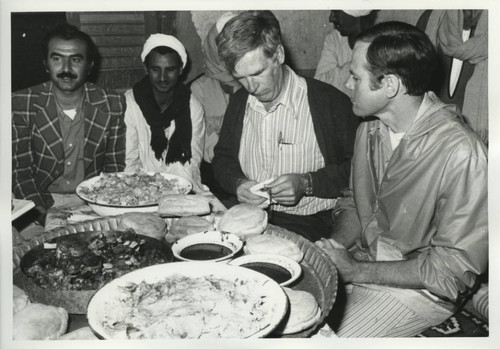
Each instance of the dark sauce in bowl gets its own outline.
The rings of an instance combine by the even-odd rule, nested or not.
[[[185,248],[180,252],[180,256],[187,259],[192,260],[212,260],[221,258],[230,255],[233,251],[229,248],[225,246],[217,244],[211,243],[200,243],[189,246]]]
[[[254,270],[263,274],[269,277],[275,281],[279,284],[290,280],[292,276],[290,272],[285,268],[281,266],[272,263],[262,262],[251,262],[240,265],[243,267]]]

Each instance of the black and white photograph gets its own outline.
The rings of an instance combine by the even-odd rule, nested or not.
[[[488,291],[498,289],[495,256],[500,219],[495,215],[500,187],[495,179],[500,165],[499,72],[494,63],[500,51],[497,25],[500,7],[493,0],[402,3],[380,0],[289,2],[270,1],[238,2],[188,0],[177,4],[164,1],[88,1],[79,4],[62,0],[8,0],[0,4],[0,81],[2,190],[1,309],[1,348],[119,348],[349,348],[368,347],[493,348],[499,346],[497,302]]]

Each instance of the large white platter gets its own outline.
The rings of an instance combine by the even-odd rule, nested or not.
[[[171,282],[180,276],[193,280],[208,277],[221,281],[215,283],[217,289],[226,290],[221,287],[225,281],[239,285],[233,289],[234,293],[226,294],[224,298],[240,299],[257,297],[261,299],[263,304],[257,307],[260,314],[258,330],[245,331],[240,335],[226,335],[235,332],[231,329],[226,329],[242,319],[243,315],[239,313],[234,314],[235,309],[221,307],[228,310],[227,317],[225,311],[217,312],[217,329],[213,329],[213,321],[211,330],[202,329],[200,339],[213,338],[258,338],[267,336],[274,330],[284,317],[288,309],[288,302],[287,297],[283,290],[276,282],[264,275],[246,268],[219,263],[207,262],[178,262],[152,266],[134,271],[110,282],[98,291],[91,300],[88,307],[87,314],[89,325],[96,334],[105,339],[128,339],[127,329],[118,330],[110,329],[106,323],[130,323],[131,309],[138,309],[139,305],[132,307],[123,301],[124,297],[123,288],[132,282],[137,284],[143,281],[149,284]],[[212,300],[213,310],[206,312],[196,312],[184,315],[174,314],[166,310],[169,300],[169,296],[164,295],[154,301],[154,310],[166,324],[165,328],[156,329],[157,336],[153,339],[194,338],[187,336],[175,337],[172,333],[172,328],[168,328],[168,323],[175,324],[188,320],[190,324],[199,324],[203,327],[205,319],[212,315],[221,304]],[[186,300],[185,304],[173,303],[181,309],[196,308],[198,300],[203,306],[209,302],[198,290],[191,288],[187,297],[194,297]],[[158,326],[159,321],[155,321],[152,326]],[[243,284],[249,287],[238,286]]]
[[[82,199],[87,202],[90,207],[98,214],[102,216],[109,216],[122,214],[128,212],[156,212],[159,204],[155,203],[140,205],[116,205],[98,201],[88,196],[85,192],[86,188],[88,190],[92,189],[101,178],[101,176],[97,176],[86,180],[79,184],[76,189],[76,194]],[[162,177],[168,180],[176,180],[178,184],[178,194],[186,194],[192,190],[192,183],[187,179],[183,177],[171,174],[164,173],[160,173]],[[114,174],[122,178],[131,174],[123,172],[122,171]],[[143,175],[155,175],[151,172],[144,172]]]

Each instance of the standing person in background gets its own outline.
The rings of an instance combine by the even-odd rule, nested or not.
[[[434,47],[427,36],[412,25],[400,22],[385,22],[377,25],[360,34],[354,46],[350,77],[346,85],[353,90],[353,109],[356,116],[377,118],[362,123],[357,131],[351,178],[353,197],[343,198],[335,210],[335,229],[331,238],[316,242],[333,260],[344,283],[352,285],[339,327],[334,329],[340,337],[403,337],[413,336],[449,318],[476,287],[479,275],[486,270],[488,262],[487,156],[485,147],[477,135],[463,121],[453,105],[444,104],[430,89],[438,60]]]
[[[333,24],[334,30],[326,36],[320,59],[314,77],[335,87],[350,97],[351,91],[345,87],[345,83],[349,77],[349,67],[352,55],[352,50],[356,35],[374,25],[376,18],[377,12],[372,10],[331,10],[329,20]]]
[[[126,138],[126,172],[132,172],[142,170],[179,175],[188,179],[192,182],[194,191],[203,192],[200,173],[200,165],[203,153],[205,127],[202,106],[180,79],[187,62],[187,54],[182,43],[173,36],[162,34],[152,34],[146,41],[141,54],[141,58],[145,66],[146,75],[129,90],[125,92],[127,106],[125,114],[125,122],[127,126]]]
[[[231,74],[220,60],[217,50],[216,38],[228,20],[236,15],[230,12],[221,16],[209,31],[202,44],[205,61],[205,73],[191,83],[191,93],[199,100],[203,107],[205,123],[206,127],[203,160],[201,164],[201,175],[202,183],[207,185],[212,193],[221,200],[226,200],[230,196],[222,190],[215,180],[211,163],[214,155],[214,148],[218,141],[221,127],[225,112],[228,105],[230,96],[242,86]]]
[[[43,63],[50,77],[50,81],[13,93],[12,100],[12,191],[16,198],[32,200],[39,215],[38,222],[44,225],[47,209],[52,206],[66,206],[83,203],[75,194],[76,187],[84,180],[98,175],[102,172],[114,172],[123,171],[125,164],[125,127],[124,118],[125,104],[123,96],[108,92],[87,81],[98,55],[97,49],[89,36],[70,24],[64,24],[47,34],[43,44]]]
[[[216,146],[212,163],[216,179],[225,191],[236,197],[238,201],[265,208],[268,204],[265,198],[252,191],[252,187],[265,180],[275,203],[271,206],[272,212],[269,222],[298,233],[313,241],[330,235],[332,227],[331,210],[335,203],[334,199],[348,184],[352,151],[357,119],[352,113],[351,104],[347,96],[328,84],[312,79],[300,77],[284,63],[285,53],[281,38],[280,24],[271,11],[246,11],[228,21],[217,38],[219,56],[243,87],[231,97],[224,119],[219,141]]]
[[[436,47],[440,57],[441,69],[440,80],[437,84],[438,95],[443,102],[455,104],[461,111],[468,124],[478,133],[483,141],[488,145],[488,14],[486,10],[426,10],[419,19],[416,26],[427,34]]]

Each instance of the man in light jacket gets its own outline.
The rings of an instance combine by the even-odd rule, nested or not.
[[[335,262],[342,280],[353,287],[347,295],[346,307],[336,331],[340,337],[386,337],[413,336],[451,316],[476,285],[477,277],[486,270],[488,261],[487,180],[487,155],[483,144],[476,134],[463,122],[453,105],[444,105],[429,89],[436,65],[437,57],[431,42],[425,34],[411,25],[399,22],[386,22],[375,26],[361,34],[355,43],[347,86],[353,90],[353,112],[360,117],[376,116],[376,119],[361,123],[356,137],[351,176],[352,197],[342,198],[335,212],[336,220],[333,238],[316,242]]]

